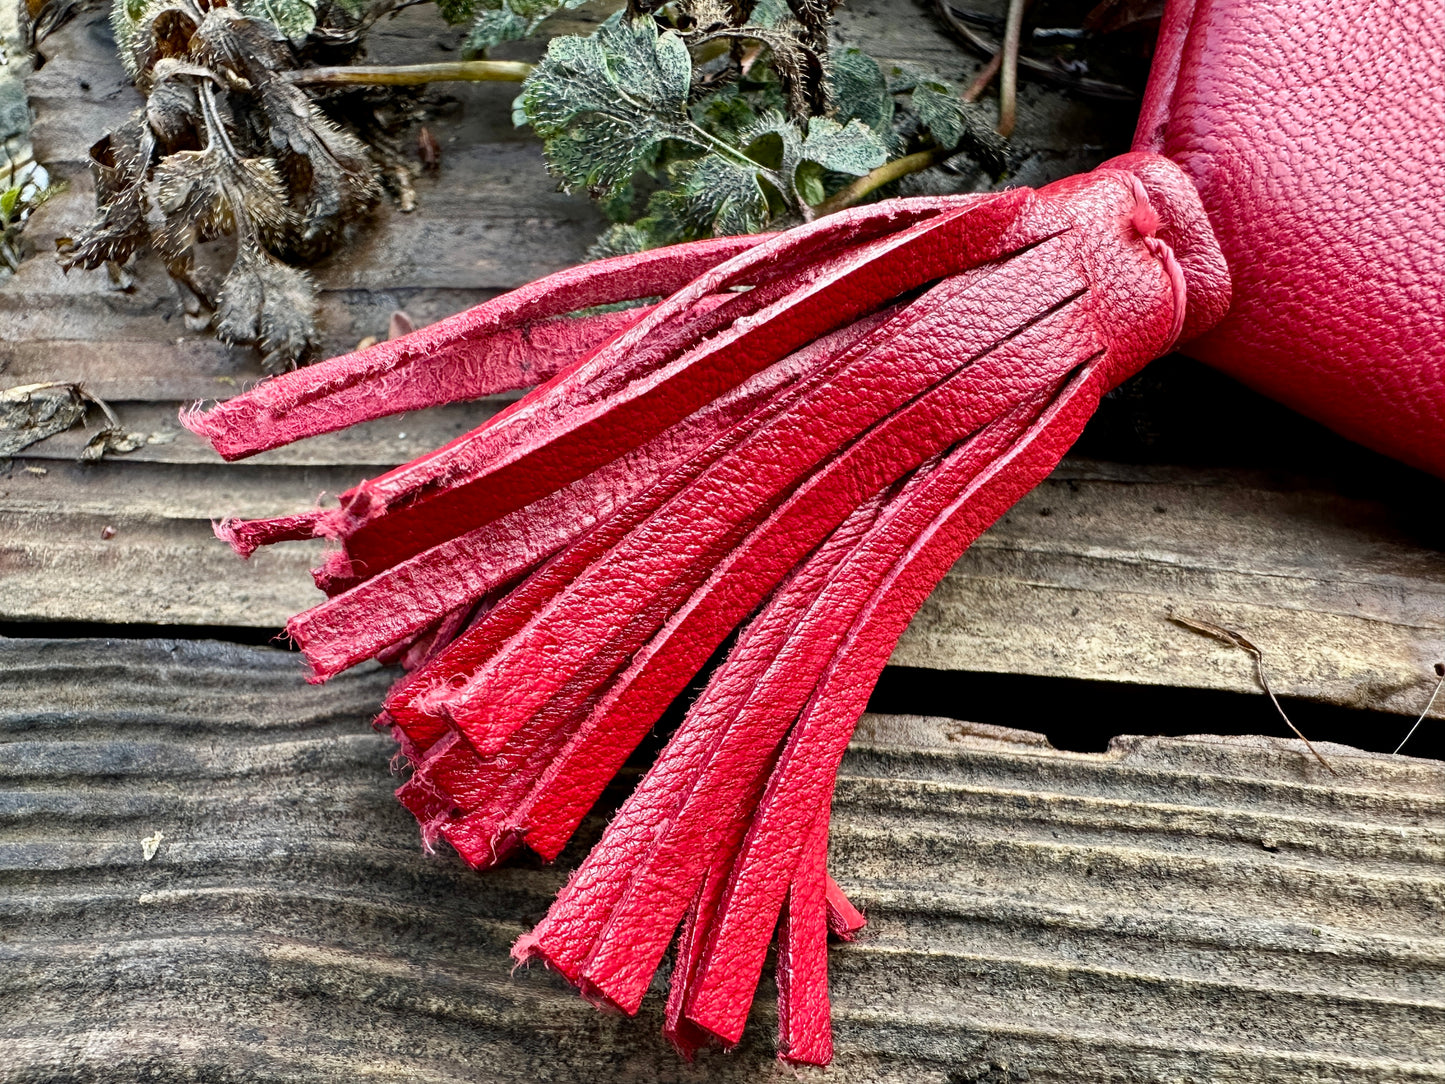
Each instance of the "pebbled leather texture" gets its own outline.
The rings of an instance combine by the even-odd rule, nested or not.
[[[473,867],[492,866],[522,846],[554,859],[632,751],[735,627],[742,631],[666,747],[514,957],[546,961],[594,1001],[635,1013],[677,934],[664,1031],[682,1054],[739,1040],[776,929],[780,1056],[798,1064],[826,1064],[831,1055],[826,942],[864,923],[827,873],[828,817],[836,768],[876,678],[911,616],[962,551],[1058,463],[1103,394],[1175,344],[1376,448],[1445,474],[1445,320],[1437,296],[1445,267],[1443,20],[1421,4],[1170,0],[1134,152],[1038,191],[886,201],[773,236],[705,242],[570,269],[403,339],[286,376],[186,421],[232,458],[357,419],[550,378],[475,432],[342,495],[340,507],[217,528],[236,549],[324,535],[339,545],[314,576],[330,599],[288,625],[321,679],[372,656],[406,668],[381,713],[414,769],[397,796],[419,821],[427,844],[443,838]],[[601,317],[576,315],[586,305],[663,299]]]
[[[425,331],[425,345],[387,345],[264,385],[193,421],[233,455],[246,453],[243,418],[266,418],[252,444],[331,427],[336,409],[368,413],[395,401],[441,401],[460,387],[520,380],[556,358],[556,376],[471,434],[342,496],[341,508],[220,527],[238,551],[289,538],[331,536],[341,545],[316,576],[332,598],[289,624],[320,680],[367,657],[401,661],[410,671],[389,695],[379,722],[393,729],[414,771],[397,793],[431,842],[444,838],[473,867],[492,866],[523,845],[554,859],[630,754],[735,627],[744,630],[664,751],[515,957],[544,960],[593,1000],[635,1013],[680,926],[664,1029],[682,1053],[739,1040],[775,927],[779,938],[779,1051],[787,1061],[823,1065],[830,1056],[826,937],[850,937],[863,919],[826,874],[827,824],[835,767],[894,642],[943,572],[981,532],[1054,467],[1103,394],[1180,339],[1204,330],[1227,310],[1230,277],[1193,186],[1166,158],[1137,154],[1041,190],[886,202],[743,245],[702,244],[558,275]],[[566,315],[572,303],[644,292],[683,276],[687,284],[609,327]]]
[[[1168,155],[1196,184],[1234,280],[1231,311],[1214,329],[1182,349],[1359,442],[1436,474],[1445,475],[1445,48],[1445,13],[1439,4],[1353,0],[1299,0],[1288,4],[1249,0],[1170,0],[1136,139],[1136,149]]]

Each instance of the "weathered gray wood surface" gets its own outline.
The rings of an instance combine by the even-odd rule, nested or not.
[[[1235,625],[1266,648],[1279,691],[1339,704],[1411,714],[1429,699],[1432,663],[1445,652],[1445,560],[1425,542],[1395,527],[1388,503],[1341,498],[1321,484],[1233,473],[1074,462],[1023,503],[961,562],[901,643],[895,661],[919,666],[1088,678],[1255,692],[1249,658],[1177,628],[1165,619],[1169,608]],[[317,599],[304,572],[318,555],[315,546],[284,546],[241,565],[210,536],[211,518],[289,512],[457,435],[497,410],[497,402],[469,404],[373,423],[226,466],[175,422],[176,408],[189,399],[229,396],[259,376],[254,356],[186,330],[156,262],[143,259],[134,291],[119,293],[101,272],[65,275],[43,254],[0,288],[0,383],[77,380],[114,403],[126,425],[157,440],[119,460],[83,469],[72,464],[86,434],[65,433],[32,448],[0,481],[0,619],[276,626]],[[421,211],[409,216],[383,206],[352,249],[319,267],[327,348],[340,351],[381,330],[394,307],[428,321],[578,259],[601,223],[587,202],[553,192],[534,144],[510,127],[506,86],[460,86],[458,111],[433,123],[445,147],[440,177],[420,180]],[[29,80],[40,158],[73,187],[36,216],[30,237],[43,252],[90,213],[85,148],[135,105],[98,12],[82,16],[50,41],[51,59]],[[1015,179],[1037,181],[1092,165],[1127,139],[1127,121],[1029,89],[1019,142],[1034,149]],[[922,62],[962,76],[972,63],[937,33],[921,5],[848,4],[841,32],[884,57]],[[436,56],[439,33],[431,13],[418,10],[384,26],[373,51],[396,61]]]
[[[542,913],[581,850],[575,845],[555,869],[525,865],[474,875],[449,854],[422,854],[409,816],[391,799],[390,743],[366,724],[388,677],[374,670],[307,688],[296,655],[206,642],[0,640],[0,1081],[82,1080],[749,1081],[793,1079],[770,1055],[775,1015],[766,981],[741,1050],[687,1069],[660,1040],[657,995],[635,1020],[599,1014],[544,970],[510,973],[507,946]],[[1278,1081],[1445,1081],[1445,771],[1439,763],[1328,749],[1341,777],[1328,776],[1293,743],[1268,739],[1119,739],[1107,755],[1059,754],[1034,736],[933,719],[867,717],[842,772],[834,815],[832,871],[871,919],[863,941],[830,952],[838,1052],[834,1067],[802,1078],[878,1082]],[[141,839],[164,834],[153,860],[143,859]]]
[[[1241,629],[1265,650],[1277,692],[1361,708],[1416,714],[1431,695],[1433,662],[1445,651],[1445,557],[1395,525],[1391,506],[1245,472],[1133,466],[1074,460],[1015,508],[958,563],[912,625],[894,654],[895,663],[932,668],[1035,674],[1257,692],[1251,657],[1170,623],[1170,610]],[[0,573],[6,585],[0,609],[7,619],[112,621],[274,627],[320,599],[306,571],[321,555],[320,543],[275,546],[242,563],[211,535],[210,520],[225,514],[260,515],[293,510],[352,484],[362,471],[338,465],[229,466],[137,462],[134,457],[91,467],[36,457],[0,480]],[[165,454],[181,442],[145,450]]]

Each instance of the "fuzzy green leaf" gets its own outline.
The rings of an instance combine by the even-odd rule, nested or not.
[[[940,148],[966,150],[982,165],[996,172],[1003,168],[1007,157],[1007,141],[997,133],[990,121],[977,106],[962,101],[955,86],[943,80],[930,79],[919,81],[912,91],[912,102],[919,119],[927,128]]]
[[[814,162],[804,162],[799,167],[795,176],[795,185],[798,196],[802,201],[810,206],[815,206],[823,202],[827,197],[828,193],[824,183],[823,170]]]
[[[894,104],[884,75],[875,59],[855,48],[847,48],[833,53],[831,76],[837,108],[836,118],[842,123],[856,118],[880,135],[886,134],[891,127],[894,111]]]
[[[245,15],[267,20],[293,42],[299,45],[315,29],[317,12],[314,0],[244,0],[240,8]]]
[[[698,234],[719,236],[757,232],[765,226],[769,217],[767,198],[760,185],[757,171],[722,155],[710,154],[678,169],[681,182],[677,190],[682,217]]]
[[[436,6],[439,13],[448,24],[455,25],[468,21],[476,15],[480,0],[437,0]]]
[[[791,178],[803,158],[804,137],[797,127],[780,112],[769,110],[763,113],[751,124],[739,131],[736,142],[752,159],[786,179]]]
[[[691,107],[691,114],[695,122],[706,131],[731,144],[738,144],[744,141],[745,134],[760,123],[760,115],[755,106],[735,85],[727,85],[708,95]]]
[[[524,18],[504,3],[501,9],[482,11],[475,20],[463,44],[463,51],[469,55],[478,54],[502,42],[522,40],[529,36],[540,19],[534,20]]]
[[[691,58],[680,36],[670,31],[659,34],[654,20],[609,19],[593,36],[553,38],[546,55],[525,82],[518,103],[522,114],[542,139],[550,169],[569,187],[580,185],[602,190],[628,179],[661,142],[671,139],[705,146],[703,136],[691,121],[686,108],[691,79]]]
[[[749,21],[754,24],[765,27],[774,28],[793,18],[792,11],[785,0],[758,0],[752,11]]]
[[[827,170],[859,177],[887,161],[887,150],[879,136],[860,120],[854,119],[843,125],[829,118],[815,118],[810,121],[808,134],[801,147],[801,158],[815,163]]]
[[[611,226],[601,234],[587,251],[585,258],[590,261],[614,256],[635,254],[652,247],[652,239],[643,223],[628,224],[618,223]]]
[[[149,0],[113,0],[110,15],[110,20],[120,59],[128,74],[133,80],[141,73],[137,54],[148,44],[144,36],[141,25],[148,15]]]
[[[475,17],[463,47],[468,54],[477,54],[505,41],[521,40],[533,35],[544,20],[558,11],[579,7],[586,0],[440,0],[439,9],[449,22],[456,23]]]
[[[918,83],[913,91],[912,100],[920,121],[927,127],[937,143],[943,147],[955,147],[960,142],[967,126],[962,102],[955,88],[945,83],[929,81]]]

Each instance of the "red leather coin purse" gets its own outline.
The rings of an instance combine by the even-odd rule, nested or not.
[[[516,956],[544,960],[595,1000],[635,1012],[668,946],[676,944],[665,1029],[681,1051],[740,1038],[769,943],[777,930],[780,1054],[796,1063],[828,1062],[827,934],[848,937],[863,921],[825,871],[833,776],[876,678],[917,607],[967,546],[1058,463],[1105,392],[1175,345],[1380,451],[1445,475],[1445,320],[1437,296],[1445,266],[1445,21],[1421,2],[1170,0],[1134,152],[1041,190],[878,202],[780,234],[701,242],[575,267],[408,336],[272,380],[187,422],[231,459],[367,418],[546,382],[471,434],[342,495],[338,507],[218,528],[241,553],[278,540],[324,536],[340,544],[315,577],[329,599],[289,623],[320,680],[369,657],[404,663],[383,715],[414,769],[399,795],[430,839],[445,838],[470,865],[488,867],[523,845],[552,859],[657,718],[736,628],[738,637],[654,765]],[[577,315],[598,305],[661,298],[617,313]]]
[[[1217,326],[1181,349],[1353,439],[1445,477],[1445,180],[1445,38],[1435,4],[1312,0],[1291,4],[1237,0],[1170,0],[1135,141],[1136,150],[1160,153],[1183,168],[1199,193],[1233,279],[1231,306]]]

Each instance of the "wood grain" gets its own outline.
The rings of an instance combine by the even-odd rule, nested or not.
[[[892,659],[899,665],[1144,683],[1259,693],[1250,656],[1170,623],[1170,611],[1234,627],[1262,647],[1275,692],[1352,707],[1411,714],[1423,709],[1433,687],[1432,663],[1445,653],[1445,557],[1400,526],[1389,502],[1346,498],[1331,490],[1243,471],[1204,471],[1071,460],[992,529],[957,564],[905,633]],[[211,535],[210,522],[225,515],[258,516],[294,511],[353,484],[371,471],[361,466],[265,464],[246,466],[112,461],[85,468],[65,461],[20,460],[0,482],[0,619],[279,627],[291,615],[320,601],[306,570],[320,559],[320,543],[281,545],[241,562]]]
[[[688,1068],[661,1042],[656,992],[636,1020],[596,1012],[545,970],[510,972],[509,943],[540,916],[588,841],[578,841],[554,868],[523,864],[484,874],[468,873],[451,854],[424,855],[409,817],[391,798],[390,743],[366,724],[388,678],[376,669],[307,688],[296,655],[208,642],[0,640],[0,1003],[0,1080],[787,1081],[792,1075],[772,1060],[773,994],[766,980],[741,1049]],[[871,920],[863,941],[830,952],[838,1058],[822,1079],[847,1082],[1320,1081],[1445,1081],[1444,770],[1438,763],[1328,749],[1342,777],[1328,777],[1293,743],[1263,739],[1118,739],[1107,755],[1059,754],[1038,736],[933,718],[868,716],[842,771],[834,813],[831,869]],[[149,862],[140,842],[159,830],[164,838]]]

